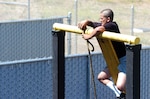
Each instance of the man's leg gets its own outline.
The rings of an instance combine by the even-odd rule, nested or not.
[[[126,84],[126,74],[122,72],[119,72],[118,75],[118,77],[116,85],[118,89],[122,92],[119,97],[118,99],[126,99],[126,94],[124,93],[126,90],[126,86],[125,88]]]
[[[126,86],[125,88],[126,84],[126,74],[122,72],[119,72],[118,75],[117,83],[116,84],[117,88],[121,91],[125,91],[124,92],[126,91]]]
[[[118,97],[119,97],[121,93],[121,91],[119,91],[112,81],[109,79],[111,77],[109,71],[107,67],[106,69],[99,73],[98,78],[99,81],[108,87],[112,90],[113,90],[117,98]]]

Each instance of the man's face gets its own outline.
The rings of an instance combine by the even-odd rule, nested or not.
[[[104,25],[108,22],[110,22],[110,18],[109,17],[105,17],[103,13],[100,13],[100,21],[102,24],[103,25]]]

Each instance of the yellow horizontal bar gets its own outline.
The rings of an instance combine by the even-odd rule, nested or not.
[[[76,26],[69,25],[58,23],[54,23],[53,25],[53,29],[56,30],[62,30],[68,32],[77,33],[78,34],[82,34],[83,32],[84,31],[80,29]]]
[[[140,38],[135,36],[128,35],[116,33],[105,31],[98,36],[98,37],[112,40],[116,41],[125,42],[131,44],[139,44],[140,42]],[[53,25],[53,29],[56,30],[60,30],[64,31],[69,32],[80,34],[84,33],[82,32],[84,31],[80,29],[76,26],[69,25],[58,23],[54,23]],[[93,29],[91,28],[92,29],[88,29],[84,32],[87,34],[88,34],[92,33]]]

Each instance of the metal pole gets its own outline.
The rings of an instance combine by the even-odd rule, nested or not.
[[[53,82],[53,99],[65,99],[65,61],[64,50],[65,38],[64,40],[65,36],[65,31],[52,31],[53,35],[53,52],[52,59],[53,57],[52,62]]]
[[[78,17],[78,0],[75,0],[75,25],[77,25]]]
[[[30,19],[30,0],[28,0],[28,19]]]
[[[127,97],[126,95],[127,99],[140,99],[140,56],[141,44],[138,45],[128,45],[126,46],[127,64],[126,62],[127,66],[127,83],[126,87],[127,89],[126,88]]]
[[[134,6],[132,4],[131,9],[131,35],[134,35],[134,30],[133,32],[134,26]]]
[[[77,25],[78,17],[78,0],[75,0],[75,25]],[[77,34],[75,34],[75,53],[77,53]]]
[[[68,51],[68,55],[71,54],[71,33],[67,33],[67,41],[68,47],[67,45]],[[72,13],[70,12],[68,12],[68,15],[67,20],[69,25],[71,25],[71,23]]]

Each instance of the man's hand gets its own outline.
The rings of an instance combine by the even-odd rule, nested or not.
[[[86,27],[88,23],[88,20],[83,20],[85,21],[81,21],[78,25],[78,29],[79,28],[85,31],[87,28]]]
[[[88,34],[86,34],[82,33],[82,38],[86,40],[91,39],[91,36]]]

